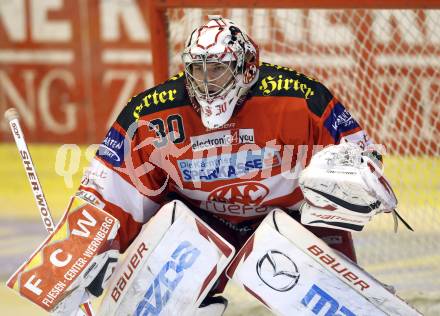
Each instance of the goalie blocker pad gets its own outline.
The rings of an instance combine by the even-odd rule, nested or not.
[[[163,206],[158,212],[142,229],[140,233],[126,251],[124,261],[118,265],[110,280],[98,314],[100,315],[193,315],[221,273],[232,259],[235,253],[235,248],[202,221],[187,207],[181,201],[173,201]]]
[[[409,316],[421,314],[385,288],[382,284],[350,260],[334,251],[321,240],[284,212],[278,209],[269,213],[252,236],[238,253],[227,269],[226,274],[277,315],[363,315],[368,316],[375,315],[404,315]]]
[[[95,278],[106,259],[106,251],[110,248],[119,227],[118,220],[104,211],[78,197],[73,197],[67,210],[55,229],[24,264],[15,272],[7,282],[7,286],[41,307],[50,312],[58,310],[60,306],[65,307],[66,303],[63,299],[73,294],[77,297],[76,306],[70,306],[71,310],[77,311],[81,299],[85,292],[85,288]]]

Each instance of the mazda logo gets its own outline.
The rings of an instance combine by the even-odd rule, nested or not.
[[[265,284],[276,291],[285,292],[293,288],[298,282],[300,275],[296,264],[285,254],[277,250],[269,250],[264,256],[259,259],[256,265],[256,270],[259,277]]]

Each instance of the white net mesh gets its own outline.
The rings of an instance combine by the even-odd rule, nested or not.
[[[260,47],[260,57],[262,61],[291,67],[323,82],[357,119],[375,142],[385,145],[389,154],[385,161],[386,174],[390,179],[398,195],[400,212],[416,230],[413,234],[402,227],[397,235],[392,233],[392,219],[388,216],[380,216],[368,227],[367,231],[355,236],[359,262],[383,282],[395,285],[403,297],[412,298],[417,305],[416,295],[426,299],[439,298],[440,288],[440,228],[440,42],[440,10],[308,10],[286,9],[219,9],[213,10],[191,9],[169,9],[167,13],[169,25],[170,65],[170,75],[182,69],[180,55],[186,36],[196,27],[206,23],[207,14],[220,14],[231,19],[246,30]]]

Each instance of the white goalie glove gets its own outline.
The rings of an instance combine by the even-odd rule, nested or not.
[[[351,231],[361,231],[374,215],[383,212],[393,212],[397,204],[397,199],[389,183],[383,173],[382,164],[378,157],[377,152],[370,150],[365,151],[354,143],[341,143],[343,144],[329,146],[313,156],[309,166],[303,170],[300,176],[299,183],[306,202],[300,208],[302,224],[334,228]]]

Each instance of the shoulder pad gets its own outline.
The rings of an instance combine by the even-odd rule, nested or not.
[[[259,68],[259,79],[250,92],[251,96],[289,96],[304,99],[307,103],[309,109],[316,115],[321,116],[330,101],[331,101],[333,97],[326,87],[316,80],[290,68],[267,63],[262,63]]]
[[[184,77],[184,73],[180,72],[166,81],[154,87],[144,91],[129,100],[129,101],[122,111],[116,121],[125,129],[126,129],[134,122],[138,120],[143,116],[169,109],[192,104],[191,103],[185,87]]]

